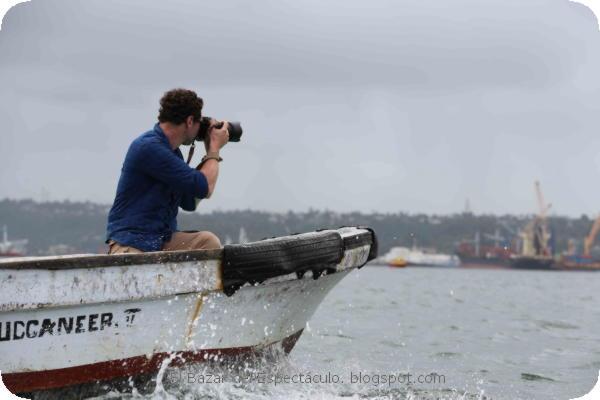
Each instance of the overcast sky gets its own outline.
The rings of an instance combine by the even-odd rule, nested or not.
[[[128,143],[155,124],[161,94],[172,87],[193,88],[205,101],[204,114],[242,122],[245,132],[241,142],[225,146],[219,183],[212,199],[201,204],[202,212],[216,209],[305,210],[309,208],[360,211],[449,213],[463,211],[467,197],[475,213],[530,213],[536,210],[533,182],[538,179],[555,213],[574,215],[600,213],[600,33],[595,15],[584,6],[564,0],[486,0],[332,1],[302,0],[249,2],[244,0],[194,1],[88,1],[36,0],[15,6],[5,15],[0,33],[0,198],[69,199],[111,203]]]

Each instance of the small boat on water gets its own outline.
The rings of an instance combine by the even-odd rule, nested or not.
[[[409,264],[408,263],[404,258],[400,257],[394,257],[396,258],[392,258],[387,264],[392,267],[402,268],[407,266]]]
[[[448,267],[456,267],[460,265],[460,259],[455,255],[443,254],[432,252],[433,251],[428,252],[418,248],[396,247],[392,247],[389,252],[382,256],[380,260],[385,264],[396,267],[413,266],[425,266]]]
[[[7,258],[20,257],[24,256],[26,246],[28,243],[28,239],[8,240],[8,230],[6,224],[3,227],[2,241],[0,243],[0,259]]]
[[[372,230],[364,228],[341,228],[275,238],[245,244],[227,245],[223,249],[108,255],[85,255],[20,258],[0,261],[0,369],[5,386],[14,393],[31,392],[154,373],[167,361],[174,365],[209,360],[220,360],[243,354],[257,354],[275,348],[290,352],[308,321],[329,290],[351,271],[364,265],[377,255],[376,237]]]

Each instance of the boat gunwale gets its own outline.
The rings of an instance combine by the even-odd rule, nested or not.
[[[93,254],[66,256],[31,258],[23,260],[19,259],[0,261],[0,270],[4,269],[9,270],[56,270],[79,269],[88,269],[108,267],[141,266],[179,262],[196,261],[221,260],[223,255],[223,248],[218,249],[204,250],[186,250],[150,252],[129,254],[125,253],[119,254]]]
[[[111,267],[140,266],[173,263],[173,262],[206,261],[213,260],[222,262],[225,252],[224,247],[218,249],[202,250],[186,250],[112,254],[89,254],[58,256],[26,257],[25,259],[13,259],[0,261],[0,270],[55,270],[88,269]],[[259,248],[265,245],[292,241],[306,235],[324,236],[334,232],[341,238],[341,252],[367,244],[369,244],[371,248],[368,260],[375,258],[378,246],[376,236],[372,229],[359,226],[357,227],[341,227],[337,229],[326,229],[300,234],[295,234],[266,239],[241,245],[235,245],[231,247]],[[351,232],[340,232],[348,228],[364,231],[359,233]]]

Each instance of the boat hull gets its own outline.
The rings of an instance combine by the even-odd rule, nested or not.
[[[8,389],[14,392],[25,392],[63,387],[93,381],[104,380],[155,372],[165,359],[172,358],[173,364],[213,360],[217,358],[259,353],[264,349],[277,345],[287,352],[291,351],[303,328],[329,290],[349,272],[326,275],[315,281],[309,276],[303,279],[241,288],[235,296],[229,297],[217,292],[206,295],[195,293],[142,302],[128,302],[15,313],[8,318],[2,315],[4,335],[3,350],[9,350],[11,357],[3,360],[3,371],[20,371],[2,374],[3,380]],[[43,320],[49,320],[55,328],[40,335]],[[7,323],[10,333],[6,335]]]
[[[600,260],[594,259],[590,257],[582,256],[576,256],[563,256],[556,265],[557,269],[569,271],[600,271]]]
[[[511,259],[510,264],[511,268],[519,269],[540,270],[555,270],[556,268],[555,262],[553,258],[547,257],[524,257],[516,257]]]
[[[510,258],[493,258],[475,257],[471,257],[459,256],[461,263],[461,267],[466,268],[485,268],[483,269],[510,268]]]
[[[356,243],[343,249],[339,262],[322,270],[314,269],[271,277],[261,282],[246,284],[227,294],[223,270],[225,262],[208,253],[211,258],[173,263],[150,263],[142,267],[134,265],[62,270],[16,269],[0,270],[0,286],[13,288],[11,294],[0,295],[0,367],[6,388],[17,393],[37,391],[151,373],[159,369],[164,363],[178,365],[190,362],[221,360],[243,354],[256,354],[275,347],[290,352],[307,322],[328,292],[354,268],[362,266],[372,257],[371,244],[356,242],[354,234],[349,240]],[[52,283],[41,296],[30,298],[19,292],[27,283],[32,287],[42,289],[42,282]],[[50,301],[35,302],[43,298]]]

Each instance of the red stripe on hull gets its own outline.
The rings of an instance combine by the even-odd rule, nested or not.
[[[14,393],[19,393],[60,388],[80,384],[102,381],[108,381],[114,379],[151,373],[157,371],[164,360],[170,357],[173,353],[158,353],[149,358],[142,356],[59,369],[7,374],[1,377],[8,390]],[[290,352],[304,330],[299,331],[285,338],[281,341],[272,343],[266,346],[250,346],[220,349],[211,349],[195,351],[176,352],[176,356],[169,365],[179,366],[189,362],[201,362],[216,356],[230,357],[244,355],[259,354],[267,348],[280,343],[286,354]]]
[[[10,251],[8,252],[0,253],[0,258],[3,257],[22,257],[25,256],[21,253],[15,252],[10,252]]]

